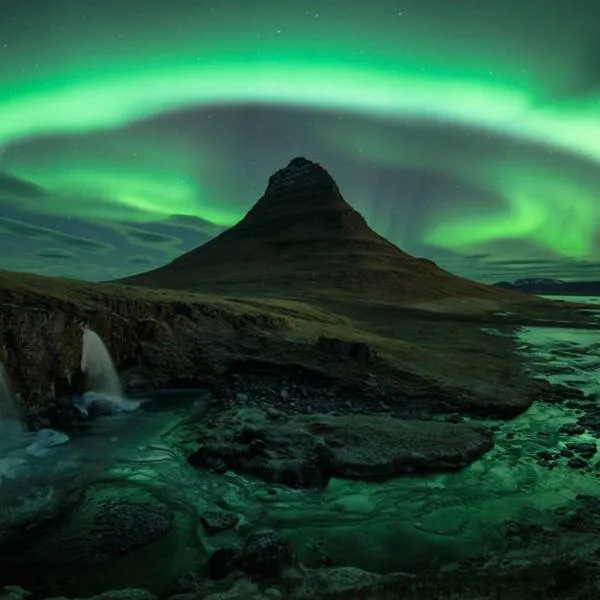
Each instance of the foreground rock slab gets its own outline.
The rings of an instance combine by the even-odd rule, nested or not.
[[[125,584],[133,588],[145,588],[157,595],[169,587],[184,564],[203,564],[204,553],[196,542],[193,516],[180,510],[173,509],[143,486],[127,482],[108,481],[96,483],[65,496],[56,508],[48,502],[34,506],[39,512],[24,512],[11,521],[11,535],[0,541],[0,585],[25,583],[25,588],[34,593],[36,598],[55,590],[68,597],[91,597],[107,589],[113,589]],[[121,600],[148,600],[134,595],[130,598],[124,591]],[[16,531],[13,527],[13,523],[23,523]]]
[[[230,470],[257,476],[267,481],[299,488],[324,487],[332,477],[371,480],[404,475],[453,470],[464,468],[493,447],[492,433],[482,426],[441,422],[397,419],[387,416],[357,415],[336,416],[324,415],[303,415],[289,416],[277,411],[264,412],[256,409],[237,408],[225,412],[205,422],[196,424],[194,431],[199,447],[188,457],[191,464],[219,472]]]

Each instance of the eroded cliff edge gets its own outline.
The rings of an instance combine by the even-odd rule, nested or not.
[[[524,410],[538,394],[548,393],[547,386],[530,379],[514,351],[513,340],[484,331],[482,326],[496,319],[499,326],[511,328],[511,316],[501,322],[491,314],[462,315],[416,312],[406,309],[349,305],[330,308],[292,301],[263,299],[256,301],[54,279],[16,273],[0,272],[0,354],[28,421],[54,414],[61,399],[85,391],[80,365],[82,328],[87,325],[96,331],[107,344],[127,390],[134,391],[206,387],[224,390],[236,379],[269,374],[327,386],[347,398],[360,397],[362,406],[382,406],[415,414],[431,412],[455,412],[485,416],[512,416]]]

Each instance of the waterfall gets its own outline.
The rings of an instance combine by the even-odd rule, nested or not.
[[[0,429],[3,433],[18,432],[22,432],[24,428],[21,419],[21,415],[16,403],[7,374],[2,363],[0,361]]]
[[[89,328],[85,328],[83,333],[82,344],[81,370],[85,374],[88,386],[92,392],[116,398],[125,398],[119,377],[109,352],[106,346],[98,334]]]
[[[77,400],[75,405],[85,414],[89,414],[89,409],[93,406],[102,412],[108,413],[121,412],[128,412],[136,410],[140,405],[139,401],[130,400],[126,398],[117,372],[107,347],[97,333],[86,327],[83,332],[82,345],[81,369],[86,377],[88,390],[82,397]]]

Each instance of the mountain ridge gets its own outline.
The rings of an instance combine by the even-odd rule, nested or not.
[[[536,278],[532,277],[519,279],[511,282],[507,281],[503,281],[493,284],[497,287],[529,294],[563,295],[568,296],[600,296],[600,280],[585,280],[567,281],[550,278]]]
[[[499,299],[514,297],[512,292],[472,281],[447,272],[430,260],[411,256],[371,229],[362,215],[347,203],[334,179],[324,167],[303,157],[297,157],[270,177],[264,194],[238,223],[206,243],[186,253],[164,266],[119,280],[122,284],[223,293],[283,294],[287,296],[333,294],[361,299],[383,299],[390,301],[460,297]]]

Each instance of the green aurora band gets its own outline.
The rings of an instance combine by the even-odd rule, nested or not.
[[[246,62],[212,65],[172,66],[168,68],[110,76],[88,74],[84,81],[74,81],[56,85],[48,84],[0,103],[0,114],[12,116],[0,122],[0,144],[7,144],[21,138],[51,133],[73,132],[78,133],[119,127],[157,113],[197,106],[254,103],[261,103],[347,111],[389,118],[414,118],[439,119],[546,144],[570,151],[600,162],[600,99],[596,98],[570,112],[563,107],[539,106],[538,99],[532,91],[484,82],[464,81],[433,74],[426,78],[400,72],[356,67],[351,64],[333,62],[325,56],[314,65],[274,57],[259,64]],[[293,78],[282,80],[282,73],[294,73]]]
[[[478,185],[481,190],[490,190],[504,201],[501,208],[481,207],[481,198],[468,205],[465,198],[459,198],[457,203],[448,202],[448,198],[440,197],[423,236],[423,241],[433,246],[466,253],[485,251],[488,241],[504,242],[502,253],[504,257],[522,258],[522,246],[513,242],[525,239],[554,255],[578,259],[600,258],[597,237],[600,224],[600,203],[598,198],[600,187],[600,171],[593,162],[581,164],[576,160],[569,163],[559,156],[553,163],[546,154],[541,156],[514,148],[501,160],[477,151],[479,147],[470,148],[465,143],[458,154],[451,143],[442,143],[438,137],[430,141],[425,131],[402,135],[388,135],[384,129],[375,132],[366,127],[349,130],[337,124],[321,130],[328,144],[338,153],[357,156],[374,164],[400,168],[426,169],[431,172],[447,172]]]

